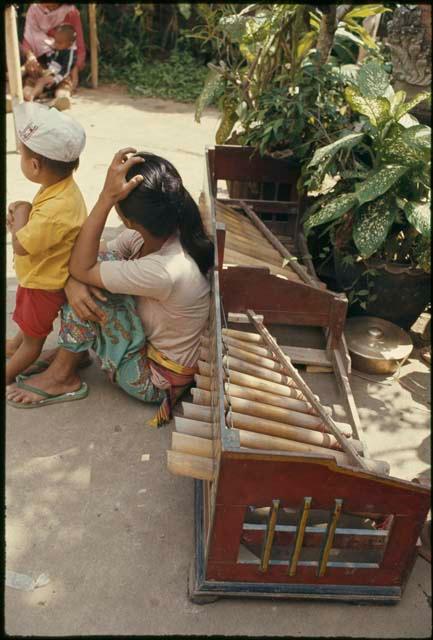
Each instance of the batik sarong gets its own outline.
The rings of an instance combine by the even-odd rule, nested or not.
[[[130,395],[146,403],[158,403],[160,406],[155,416],[148,422],[149,426],[162,426],[172,418],[172,409],[179,398],[193,384],[195,368],[188,368],[173,362],[155,348],[147,341],[141,320],[138,314],[134,297],[126,294],[114,294],[104,291],[107,301],[98,301],[98,304],[107,317],[103,324],[79,319],[69,304],[63,306],[61,312],[61,326],[58,343],[61,348],[77,353],[91,349],[97,356],[101,367],[107,374],[110,380]],[[152,368],[158,371],[165,381],[164,388],[157,387],[151,380]],[[111,252],[105,252],[100,255],[100,260],[115,260],[119,258]]]

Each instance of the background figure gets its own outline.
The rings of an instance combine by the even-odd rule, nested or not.
[[[73,27],[68,24],[63,24],[56,28],[54,36],[53,52],[46,54],[48,65],[46,69],[42,70],[42,75],[37,80],[33,87],[28,85],[24,87],[23,93],[25,101],[31,101],[38,97],[47,89],[54,88],[62,82],[67,81],[70,77],[71,70],[75,66],[77,57],[75,44],[76,38],[76,34]],[[68,96],[63,96],[56,99],[56,105],[57,109],[62,110],[70,108],[70,101]]]
[[[56,106],[65,108],[64,98],[69,98],[73,91],[78,85],[78,72],[84,68],[86,56],[82,25],[79,11],[75,6],[62,3],[37,3],[29,5],[26,15],[24,36],[21,48],[24,60],[24,75],[23,82],[24,86],[34,87],[38,79],[49,62],[48,56],[53,53],[53,37],[57,28],[61,25],[68,24],[72,26],[76,35],[76,62],[72,67],[69,75],[55,87]]]

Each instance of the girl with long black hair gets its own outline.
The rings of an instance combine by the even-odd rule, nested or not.
[[[209,273],[214,261],[214,246],[205,232],[197,205],[183,185],[180,175],[170,162],[158,156],[128,148],[120,151],[114,156],[98,201],[83,226],[74,246],[69,266],[71,278],[65,289],[69,303],[62,308],[59,348],[53,360],[46,370],[31,377],[22,378],[8,390],[8,402],[17,407],[27,408],[82,398],[87,395],[87,387],[79,378],[77,370],[86,358],[88,349],[93,349],[110,378],[128,393],[141,400],[161,404],[151,425],[159,426],[171,418],[171,409],[178,398],[192,383],[198,357],[201,336],[206,326],[209,310]],[[113,206],[127,228],[114,240],[105,244],[101,239],[108,215]],[[88,296],[91,290],[99,298],[98,309],[76,296],[77,287],[82,293],[84,284]]]

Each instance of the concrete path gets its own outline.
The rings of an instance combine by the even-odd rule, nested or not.
[[[6,457],[7,479],[7,569],[36,578],[44,572],[50,580],[47,586],[28,592],[5,588],[6,632],[10,635],[56,636],[67,635],[229,635],[318,637],[427,638],[431,630],[431,599],[430,564],[418,557],[401,604],[394,607],[364,606],[319,602],[222,600],[202,607],[189,602],[186,589],[189,564],[193,557],[193,480],[170,475],[166,468],[166,451],[170,446],[172,425],[156,431],[143,426],[151,411],[109,384],[94,364],[82,376],[92,390],[84,401],[25,411],[10,408],[7,413]],[[95,201],[114,151],[129,144],[167,157],[178,169],[196,199],[203,183],[203,146],[213,144],[218,114],[209,109],[199,126],[193,120],[193,107],[152,99],[134,100],[118,89],[106,88],[96,91],[82,89],[73,102],[72,114],[84,124],[89,137],[77,178],[90,209]],[[430,468],[429,406],[396,382],[388,385],[353,377],[353,387],[364,428],[363,436],[372,456],[390,461],[393,474],[408,479]],[[13,122],[7,115],[7,200],[32,199],[36,190],[19,172],[19,157],[14,152]],[[16,287],[8,239],[7,335],[13,332],[12,314]],[[415,370],[420,387],[428,385],[429,369],[414,356],[406,366],[405,375]],[[110,214],[108,236],[120,229],[116,214]],[[53,333],[48,346],[56,344]]]

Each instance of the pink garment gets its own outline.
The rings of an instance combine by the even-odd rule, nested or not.
[[[61,24],[66,23],[71,24],[75,29],[77,36],[77,66],[79,70],[84,67],[86,52],[80,15],[78,10],[72,5],[63,4],[56,9],[49,11],[40,4],[34,3],[29,6],[26,16],[23,45],[25,51],[32,51],[37,58],[44,54],[52,51],[51,46],[51,36],[54,29]]]

